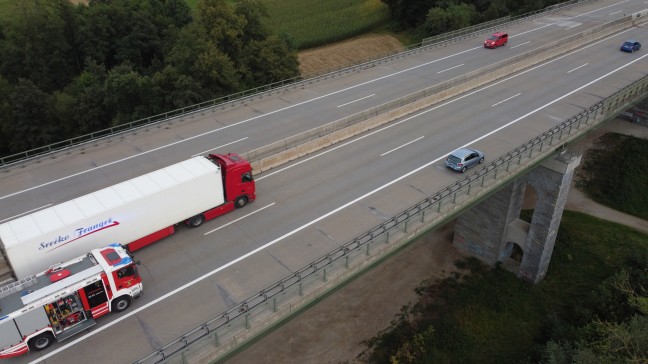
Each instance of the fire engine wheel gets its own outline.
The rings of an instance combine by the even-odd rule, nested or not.
[[[49,332],[45,332],[36,336],[29,341],[29,346],[31,350],[36,351],[41,351],[49,347],[53,343],[54,339],[53,335]]]
[[[199,215],[197,215],[189,219],[189,223],[188,221],[190,227],[194,228],[199,226],[202,225],[205,220],[204,216],[201,214]]]
[[[115,312],[121,312],[125,310],[129,307],[131,302],[130,297],[126,296],[121,296],[123,297],[116,298],[112,303],[112,311]]]
[[[248,202],[248,198],[245,196],[239,196],[235,201],[235,206],[236,208],[240,208],[244,207],[247,203]]]

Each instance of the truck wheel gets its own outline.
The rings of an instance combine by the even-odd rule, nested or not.
[[[244,207],[247,203],[248,202],[248,198],[245,196],[239,196],[235,201],[235,206],[236,208],[240,208]]]
[[[122,296],[118,298],[111,302],[112,312],[121,312],[127,309],[130,305],[130,297],[126,296]]]
[[[41,351],[49,347],[53,343],[54,339],[53,335],[49,331],[44,333],[40,334],[33,338],[28,343],[30,350],[37,351]]]
[[[199,215],[197,215],[189,219],[188,223],[190,227],[194,228],[200,226],[205,220],[203,215],[201,214]]]

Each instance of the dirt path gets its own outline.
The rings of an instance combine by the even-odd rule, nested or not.
[[[366,347],[362,343],[388,327],[403,306],[415,302],[417,296],[414,291],[423,281],[448,276],[454,269],[454,261],[462,256],[452,246],[453,223],[451,223],[425,236],[402,250],[377,267],[354,280],[297,317],[258,341],[245,350],[229,360],[227,364],[245,364],[253,362],[258,364],[283,363],[316,364],[325,363],[362,363],[356,358]],[[601,218],[626,224],[648,232],[648,221],[633,217],[597,204],[572,186],[568,198],[566,209],[581,211]],[[622,120],[612,120],[580,141],[580,146],[585,153],[600,135],[611,130],[648,139],[648,128]],[[318,64],[328,64],[325,47],[310,53],[303,59],[316,59]],[[357,39],[347,45],[343,45],[332,53],[361,48],[362,42]],[[309,69],[317,69],[314,65],[303,65]],[[370,44],[375,44],[377,39],[373,38]],[[331,59],[340,56],[336,53]]]
[[[576,178],[572,182],[565,209],[585,212],[593,216],[633,227],[648,234],[648,220],[641,219],[618,211],[597,203],[590,199],[581,191],[575,187]],[[636,123],[632,123],[621,119],[616,119],[607,122],[600,128],[590,134],[579,143],[585,155],[590,148],[591,148],[595,140],[604,134],[610,132],[620,133],[634,136],[639,138],[648,139],[648,125],[641,125]]]

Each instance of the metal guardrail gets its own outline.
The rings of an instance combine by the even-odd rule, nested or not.
[[[565,10],[588,3],[595,2],[599,0],[571,0],[542,9],[513,17],[509,16],[478,24],[424,39],[421,43],[422,46],[426,46],[451,41],[458,41],[469,37],[473,37],[488,31],[492,31],[498,28],[509,26],[524,21],[526,21],[560,11]]]
[[[322,146],[331,145],[326,136],[334,136],[338,142],[343,139],[336,133],[344,131],[343,138],[351,138],[361,130],[366,130],[367,124],[353,131],[353,127],[374,117],[373,127],[381,125],[389,120],[407,115],[434,104],[439,104],[445,100],[467,91],[487,84],[574,50],[618,31],[633,26],[633,20],[631,16],[626,16],[550,43],[487,66],[466,73],[404,96],[306,131],[285,138],[244,153],[244,157],[253,163],[254,171],[261,172],[273,167],[285,161],[280,154],[294,152],[293,159],[304,152],[306,143],[313,142],[311,152],[317,149],[314,143],[319,140]],[[429,103],[419,101],[429,99]]]
[[[441,190],[307,265],[276,283],[249,297],[233,307],[134,363],[140,364],[157,363],[169,361],[186,363],[196,356],[198,361],[211,360],[222,357],[238,347],[247,340],[261,333],[276,322],[298,311],[334,287],[383,257],[413,237],[459,214],[464,208],[501,187],[512,179],[526,172],[569,142],[585,134],[601,123],[648,95],[648,75],[636,81],[507,153],[473,173],[449,185]]]
[[[197,113],[204,112],[218,107],[222,108],[232,106],[270,94],[304,86],[322,80],[365,69],[441,45],[462,39],[469,35],[474,36],[497,25],[506,26],[519,22],[573,7],[584,3],[593,2],[599,0],[573,0],[567,3],[559,4],[549,8],[517,16],[507,22],[499,23],[508,18],[503,18],[480,25],[474,26],[425,39],[423,42],[408,47],[406,51],[394,53],[388,53],[359,64],[328,71],[322,74],[314,75],[309,75],[307,80],[300,76],[251,89],[149,117],[73,138],[0,158],[0,170],[4,170],[16,164],[37,160],[42,157],[55,153],[121,136],[126,133],[167,122],[180,121]]]

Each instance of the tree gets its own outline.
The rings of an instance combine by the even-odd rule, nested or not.
[[[448,30],[455,30],[470,26],[474,23],[477,18],[477,13],[474,6],[462,3],[455,5],[451,5],[447,8],[448,22]]]
[[[400,29],[407,28],[412,28],[423,23],[425,19],[425,16],[430,8],[436,6],[436,0],[380,0],[386,4],[389,9],[392,21],[395,23],[396,27]]]
[[[179,74],[188,76],[200,83],[200,88],[204,90],[201,101],[206,100],[240,90],[239,76],[234,63],[227,54],[223,53],[209,37],[199,24],[193,23],[180,31],[175,42],[166,59],[166,64],[175,68]]]
[[[78,76],[63,91],[54,93],[54,108],[57,118],[61,120],[61,125],[64,130],[66,138],[87,134],[96,131],[104,129],[109,127],[112,115],[105,105],[104,100],[106,97],[105,90],[106,70],[101,66],[94,63],[90,63],[86,70]]]
[[[444,9],[436,7],[432,7],[428,12],[426,16],[426,20],[423,25],[423,29],[426,36],[431,36],[441,34],[447,31],[448,25],[448,14]]]
[[[130,27],[129,32],[115,41],[115,62],[122,63],[127,61],[136,66],[139,71],[144,72],[146,68],[150,67],[155,56],[162,54],[162,43],[158,34],[158,30],[146,13],[140,11],[129,14],[129,18]]]
[[[259,0],[242,0],[236,3],[235,14],[242,17],[246,20],[244,25],[241,39],[245,43],[256,41],[261,41],[267,38],[272,33],[264,26],[263,19],[269,17],[268,12],[264,5]]]
[[[109,3],[92,3],[85,13],[84,21],[81,31],[85,53],[92,59],[105,65],[108,70],[115,66],[127,61],[140,73],[146,73],[156,58],[163,58],[163,46],[166,42],[165,37],[169,37],[175,34],[175,24],[187,21],[185,14],[178,19],[166,18],[159,13],[163,10],[169,12],[154,0],[136,0],[130,1],[116,0]]]
[[[11,112],[10,96],[13,94],[14,90],[13,86],[0,74],[0,155],[5,155],[10,154],[11,150],[9,145],[10,135],[10,131],[9,129],[13,123]]]
[[[243,77],[245,83],[251,86],[268,84],[291,78],[297,76],[299,63],[295,53],[284,41],[273,35],[263,40],[250,42],[246,46],[242,62],[245,66],[245,73]]]
[[[18,82],[9,98],[11,105],[12,113],[11,124],[6,124],[3,132],[9,137],[7,141],[9,148],[12,152],[16,152],[31,149],[51,143],[58,139],[59,135],[59,131],[51,115],[49,105],[49,96],[35,85],[31,80],[19,79]]]
[[[158,110],[154,101],[159,95],[155,94],[153,86],[150,78],[138,74],[128,62],[115,67],[109,71],[105,83],[105,94],[104,105],[109,110],[113,110],[114,114],[112,124],[117,125],[129,122],[155,114]]]
[[[163,105],[165,110],[181,108],[196,104],[203,101],[203,96],[205,92],[200,83],[191,76],[179,73],[177,69],[171,65],[167,65],[161,72],[157,72],[152,78],[152,82],[157,91],[163,98]]]
[[[75,25],[76,19],[76,13],[70,9],[71,4],[58,2],[54,0],[45,0],[34,4],[27,2],[21,3],[22,8],[20,14],[5,25],[4,32],[4,38],[0,40],[0,72],[9,82],[16,84],[19,78],[30,79],[37,88],[49,92],[64,87],[74,76],[77,69],[74,48],[66,37]],[[67,20],[62,19],[60,14],[66,14]]]
[[[89,7],[84,13],[83,21],[80,27],[80,36],[84,52],[88,59],[103,65],[109,70],[118,64],[117,56],[118,48],[116,42],[126,36],[130,28],[129,21],[129,17],[125,9],[108,3],[95,2],[91,2]]]
[[[199,0],[197,4],[197,22],[202,28],[206,32],[207,40],[217,46],[218,50],[226,54],[230,59],[235,60],[241,55],[241,51],[243,47],[243,37],[246,20],[243,15],[235,13],[232,7],[224,0]]]

